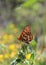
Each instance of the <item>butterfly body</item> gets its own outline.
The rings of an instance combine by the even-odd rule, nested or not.
[[[27,43],[28,45],[29,43],[33,38],[33,36],[31,32],[30,27],[31,26],[27,25],[22,32],[18,39]]]

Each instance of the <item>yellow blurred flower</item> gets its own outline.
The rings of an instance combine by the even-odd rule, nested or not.
[[[3,42],[8,43],[8,34],[4,34],[3,37]]]
[[[3,40],[2,43],[5,44],[6,43],[7,45],[8,41],[9,40]]]
[[[8,59],[9,58],[9,54],[7,53],[5,53],[4,56],[5,59]]]
[[[18,29],[16,28],[12,30],[15,32],[13,33],[17,33],[18,31]]]
[[[4,40],[0,40],[0,44],[4,44],[5,43]]]
[[[31,54],[32,53],[28,53],[26,56],[26,59],[29,60],[30,60]]]
[[[14,37],[11,33],[9,36],[9,41],[12,41],[10,42],[14,41]]]
[[[12,45],[9,45],[8,49],[11,50],[15,50],[15,44],[10,44]]]
[[[4,55],[0,54],[0,61],[3,61],[3,56]]]
[[[15,28],[15,25],[14,24],[10,24],[10,28],[13,29]]]
[[[15,57],[15,52],[11,52],[10,57],[11,58]]]
[[[7,40],[8,38],[8,34],[4,34],[3,37],[4,40]]]

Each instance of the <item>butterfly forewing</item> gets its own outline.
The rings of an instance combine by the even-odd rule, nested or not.
[[[31,32],[30,27],[31,26],[27,25],[22,32],[18,39],[27,43],[29,43],[33,38],[33,36]]]

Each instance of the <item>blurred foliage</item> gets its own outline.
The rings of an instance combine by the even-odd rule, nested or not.
[[[18,23],[17,25],[21,26],[19,27],[21,28],[25,26],[27,24],[31,25],[32,29],[33,27],[33,32],[37,30],[38,30],[38,28],[42,28],[43,30],[44,35],[45,34],[45,30],[46,26],[45,27],[46,22],[44,22],[44,18],[46,17],[45,14],[45,8],[46,8],[44,4],[46,2],[42,0],[28,0],[20,6],[14,9],[14,14],[16,15],[14,15]],[[37,29],[35,26],[35,25],[37,25]],[[25,4],[25,5],[24,6],[24,4]],[[43,7],[43,5],[44,5],[44,6]],[[21,23],[21,24],[20,25],[20,23]],[[24,26],[24,24],[25,24],[25,25]]]
[[[3,12],[5,13],[6,12],[6,15],[4,15],[4,18],[2,14],[3,19],[6,18],[5,22],[5,26],[4,23],[4,19],[1,23],[0,21],[0,25],[3,21],[3,25],[2,26],[3,28],[0,27],[0,65],[11,65],[9,64],[14,65],[46,65],[46,46],[45,48],[46,42],[46,38],[44,38],[46,35],[46,0],[5,0],[3,1],[4,0],[0,1],[1,2],[5,3],[2,5],[4,5],[3,8],[6,7],[6,11],[5,12],[4,11],[3,9],[0,10],[1,14]],[[27,24],[29,24],[31,28],[31,32],[33,33],[33,37],[34,37],[32,41],[31,41],[29,45],[23,42],[18,40],[17,38],[23,29]],[[41,45],[39,49],[37,49],[38,40],[36,39],[40,36],[42,35],[43,37],[42,42],[40,42],[38,43]],[[35,36],[37,36],[36,38],[35,40]],[[11,17],[8,16],[9,14],[10,16]],[[40,49],[41,47],[42,49],[43,50]],[[41,40],[40,37],[39,39]],[[43,49],[42,47],[43,45]],[[42,46],[41,44],[42,43]]]
[[[41,53],[41,51],[38,51],[36,47],[37,44],[35,40],[32,40],[29,45],[23,42],[18,41],[17,38],[19,34],[20,33],[16,33],[19,31],[19,28],[15,27],[16,26],[12,23],[11,23],[7,25],[6,28],[2,29],[2,35],[0,37],[0,64],[3,65],[7,65],[5,64],[10,65],[10,64],[13,65],[22,65],[20,64],[24,65],[22,64],[28,65],[32,64],[33,65],[41,65],[45,63],[46,63],[44,60],[45,59],[46,59],[44,56],[46,53],[45,54],[43,53],[45,52]],[[15,28],[15,33],[14,31]],[[8,26],[9,27],[7,27],[7,26]],[[5,63],[4,64],[4,62],[5,62]]]

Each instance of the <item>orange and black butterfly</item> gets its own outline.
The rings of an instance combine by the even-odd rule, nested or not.
[[[31,40],[32,42],[33,36],[31,32],[30,27],[31,26],[27,25],[22,32],[18,39],[27,43],[28,45]]]

